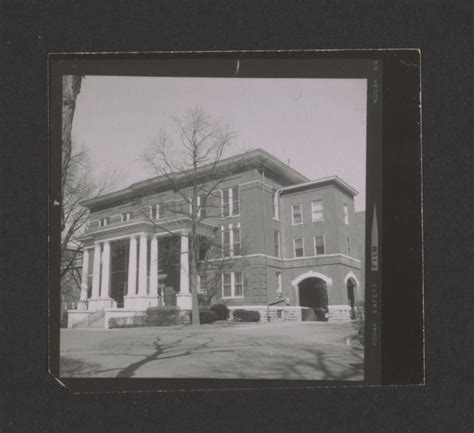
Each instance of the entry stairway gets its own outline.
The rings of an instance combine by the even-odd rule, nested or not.
[[[104,329],[105,327],[105,314],[103,310],[99,310],[89,315],[89,317],[80,321],[73,325],[73,328],[91,328]]]

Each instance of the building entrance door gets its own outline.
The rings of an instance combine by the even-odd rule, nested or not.
[[[303,314],[302,321],[327,321],[328,315],[328,295],[326,282],[316,277],[310,277],[302,281],[298,284],[299,292],[300,306],[306,307],[310,310],[303,310]]]

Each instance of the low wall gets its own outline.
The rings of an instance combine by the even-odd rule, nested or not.
[[[261,317],[260,321],[265,322],[280,321],[278,322],[287,321],[302,321],[302,310],[308,307],[292,306],[271,306],[269,307],[265,305],[248,305],[246,306],[228,306],[231,313],[229,318],[232,318],[232,312],[237,309],[242,309],[254,311],[258,311]]]
[[[346,305],[329,305],[329,321],[340,321],[340,322],[344,321],[344,322],[353,320],[352,319],[352,315],[351,314],[352,310],[350,306]]]
[[[104,308],[105,325],[105,329],[109,329],[109,320],[112,318],[125,318],[130,319],[130,324],[133,324],[135,318],[144,317],[146,316],[146,310],[136,310],[120,308]]]
[[[79,324],[81,322],[88,322],[90,315],[94,313],[94,311],[86,310],[67,310],[68,318],[67,322],[67,326],[68,328],[72,328]]]

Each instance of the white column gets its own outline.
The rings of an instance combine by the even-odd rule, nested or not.
[[[89,264],[89,252],[88,248],[84,248],[83,250],[82,265],[82,275],[81,284],[80,301],[86,301],[88,296],[88,286]]]
[[[140,235],[139,256],[139,289],[138,287],[139,296],[147,296],[147,238],[146,234]]]
[[[136,296],[136,291],[137,269],[137,239],[134,235],[130,239],[129,257],[128,276],[128,283],[127,296],[130,297]]]
[[[109,294],[110,288],[110,242],[105,240],[103,248],[102,261],[102,266],[101,293],[100,298],[110,298],[110,292]]]
[[[188,234],[181,235],[180,273],[180,294],[190,294],[189,257],[189,241]]]
[[[101,264],[101,247],[100,243],[96,243],[94,249],[93,275],[92,292],[92,298],[97,299],[99,296],[100,284],[100,280],[101,274],[100,276]]]
[[[150,263],[150,295],[157,296],[158,294],[158,240],[156,236],[153,236],[151,240]]]

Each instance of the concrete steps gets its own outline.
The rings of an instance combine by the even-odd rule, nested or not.
[[[104,329],[105,327],[105,314],[103,310],[99,310],[91,314],[88,318],[76,323],[73,327],[76,328],[89,328]]]

